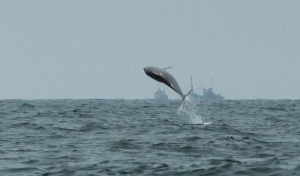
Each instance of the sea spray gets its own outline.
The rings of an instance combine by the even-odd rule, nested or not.
[[[187,124],[210,124],[213,122],[205,123],[203,121],[203,119],[201,115],[196,114],[197,104],[197,100],[193,99],[191,96],[187,96],[183,103],[181,105],[177,110],[177,114],[185,121],[187,121]]]

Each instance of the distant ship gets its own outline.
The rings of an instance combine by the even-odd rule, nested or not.
[[[199,95],[193,92],[193,89],[191,93],[192,94],[190,94],[193,99],[200,100],[208,101],[213,100],[224,100],[224,97],[218,94],[215,94],[212,89],[213,88],[207,88],[209,89],[202,88],[203,92],[203,95]],[[192,77],[191,80],[191,88],[193,88],[192,81]]]
[[[161,100],[168,100],[168,96],[165,92],[165,88],[163,92],[159,87],[158,89],[155,93],[154,95],[154,99]]]

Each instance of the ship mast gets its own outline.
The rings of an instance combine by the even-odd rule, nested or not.
[[[192,80],[192,76],[191,79],[191,91],[192,89],[191,94],[193,94],[193,89]]]

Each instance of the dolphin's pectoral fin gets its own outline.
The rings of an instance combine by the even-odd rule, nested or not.
[[[173,67],[174,66],[170,66],[168,67],[162,69],[165,70],[166,70]]]

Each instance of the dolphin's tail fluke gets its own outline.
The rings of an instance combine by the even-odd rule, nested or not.
[[[182,101],[179,107],[180,107],[183,102],[188,95],[192,92],[193,88],[191,88],[191,89],[187,94],[182,96]]]

